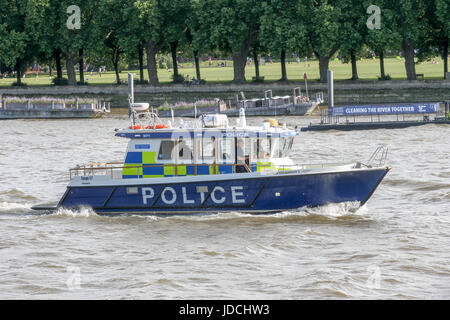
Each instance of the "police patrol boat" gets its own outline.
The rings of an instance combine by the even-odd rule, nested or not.
[[[229,125],[226,115],[206,115],[199,118],[193,126],[165,124],[161,123],[156,114],[146,111],[137,111],[147,108],[147,104],[135,104],[131,114],[132,122],[131,127],[116,131],[115,136],[129,139],[124,163],[101,163],[79,166],[70,170],[71,179],[66,191],[55,207],[37,206],[32,208],[44,210],[64,208],[91,207],[96,213],[128,213],[173,214],[230,211],[257,213],[277,212],[307,206],[317,206],[333,203],[356,201],[362,205],[367,201],[389,170],[389,166],[365,164],[359,162],[338,164],[298,165],[288,156],[298,131],[277,125],[276,121],[266,122],[261,126],[247,126],[243,109],[236,126]],[[380,147],[371,159],[384,162],[387,150]]]
[[[391,168],[384,165],[388,149],[383,145],[377,149],[367,163],[356,162],[333,164],[299,165],[289,158],[289,153],[299,132],[280,125],[273,119],[266,121],[260,126],[247,126],[243,108],[235,124],[230,124],[226,115],[219,114],[203,115],[193,121],[191,125],[181,122],[177,125],[171,120],[164,124],[146,103],[134,103],[130,100],[130,127],[116,131],[115,136],[129,139],[124,163],[100,163],[78,166],[70,170],[70,181],[64,194],[57,205],[32,207],[37,210],[55,210],[59,208],[91,207],[96,213],[107,214],[123,213],[162,214],[211,213],[227,211],[236,211],[248,213],[266,213],[290,210],[306,206],[313,207],[330,203],[353,202],[363,205],[370,197]]]

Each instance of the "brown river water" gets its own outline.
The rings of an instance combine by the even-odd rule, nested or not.
[[[239,212],[182,216],[100,216],[88,209],[76,211],[60,210],[51,214],[43,214],[30,209],[33,205],[57,201],[62,196],[69,179],[69,168],[85,163],[123,160],[127,139],[114,137],[114,129],[128,126],[127,116],[119,111],[100,119],[68,120],[9,120],[0,122],[0,299],[424,299],[450,299],[450,168],[448,138],[450,134],[450,126],[433,124],[402,129],[356,131],[303,132],[296,138],[291,156],[299,163],[341,160],[367,160],[380,143],[389,146],[387,164],[393,168],[368,202],[355,213],[348,204],[337,204],[266,215],[247,215]],[[279,117],[279,121],[294,125],[304,125],[319,119],[307,117]],[[260,124],[263,118],[247,118],[248,124]]]

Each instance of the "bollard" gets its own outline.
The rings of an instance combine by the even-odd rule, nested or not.
[[[328,82],[328,109],[331,110],[334,106],[334,96],[333,71],[329,70],[328,70],[327,74]]]

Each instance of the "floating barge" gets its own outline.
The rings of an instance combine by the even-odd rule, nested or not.
[[[285,115],[302,116],[311,113],[319,105],[323,102],[323,93],[321,92],[316,93],[315,100],[310,100],[307,95],[302,95],[300,87],[293,88],[293,94],[284,96],[273,96],[272,90],[266,90],[264,93],[264,98],[246,99],[243,92],[240,92],[241,99],[239,99],[239,95],[236,95],[236,108],[225,109],[221,108],[220,113],[228,116],[229,117],[238,117],[240,108],[244,108],[246,116],[280,116]]]
[[[13,119],[51,119],[74,118],[85,118],[98,117],[106,113],[110,112],[110,104],[104,101],[101,101],[97,99],[80,99],[76,98],[72,99],[50,98],[36,98],[0,97],[0,120]]]
[[[354,130],[385,129],[403,128],[428,124],[450,124],[449,101],[445,102],[444,112],[440,107],[440,103],[425,103],[419,104],[397,105],[349,106],[331,108],[321,112],[321,122],[316,124],[311,123],[306,127],[302,127],[300,131],[314,131],[341,130],[345,131]],[[414,115],[415,119],[407,118]]]

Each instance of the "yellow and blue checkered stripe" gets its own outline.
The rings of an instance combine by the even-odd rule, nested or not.
[[[150,151],[138,152],[131,151],[127,153],[122,174],[122,178],[153,178],[177,176],[190,176],[195,175],[195,166],[192,164],[183,165],[183,164],[177,166],[170,164],[157,164],[156,161],[157,152]],[[233,168],[229,165],[212,164],[202,165],[198,164],[196,167],[197,175],[203,175],[218,174],[233,173]]]

